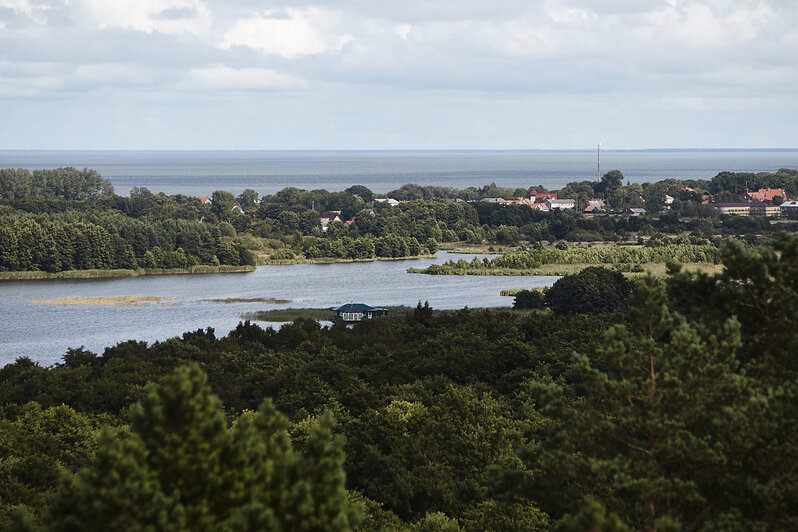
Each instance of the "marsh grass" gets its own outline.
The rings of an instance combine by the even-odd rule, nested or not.
[[[585,268],[593,266],[603,266],[609,269],[614,269],[612,264],[595,264],[579,263],[577,264],[544,264],[537,268],[519,269],[508,268],[460,269],[452,268],[440,273],[446,275],[470,275],[493,276],[563,276],[580,272]],[[665,263],[645,263],[640,265],[642,272],[622,272],[629,277],[634,277],[650,273],[656,276],[666,275],[667,269]],[[709,274],[718,273],[722,271],[723,266],[706,263],[683,263],[683,270],[701,272]],[[408,268],[407,273],[429,273],[426,269]]]
[[[174,298],[153,296],[134,296],[117,296],[85,297],[73,296],[54,299],[40,299],[32,300],[31,303],[36,304],[65,305],[63,306],[80,305],[96,305],[119,306],[144,306],[164,301],[174,301]],[[179,305],[179,303],[170,303],[170,305]]]
[[[282,299],[270,297],[266,297],[264,298],[236,298],[214,299],[204,299],[199,301],[203,302],[227,304],[240,303],[259,303],[282,304],[287,304],[293,301],[289,299]]]

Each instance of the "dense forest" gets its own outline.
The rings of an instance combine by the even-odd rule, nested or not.
[[[350,260],[422,256],[434,253],[441,245],[478,244],[501,246],[528,246],[561,242],[614,242],[690,234],[706,238],[742,235],[754,244],[770,242],[780,230],[798,230],[796,223],[765,218],[720,216],[701,200],[708,193],[716,199],[737,199],[746,188],[782,187],[789,196],[798,193],[798,171],[784,169],[774,173],[721,173],[711,180],[665,180],[653,183],[623,183],[623,175],[614,169],[597,182],[572,182],[558,192],[560,198],[575,198],[578,208],[572,212],[541,212],[522,204],[508,205],[479,201],[488,198],[528,197],[531,189],[503,189],[492,185],[462,190],[408,184],[386,194],[399,202],[397,206],[382,202],[366,187],[358,184],[340,192],[289,188],[262,197],[249,188],[236,197],[225,191],[214,191],[206,203],[195,197],[159,195],[135,186],[127,196],[117,196],[109,181],[90,169],[61,168],[49,170],[0,169],[0,271],[47,271],[127,269],[183,269],[203,265],[241,265],[300,260]],[[605,201],[610,214],[583,216],[579,210],[593,197]],[[645,206],[647,216],[627,217],[616,215],[624,209]],[[676,199],[665,209],[666,192]],[[321,222],[323,214],[330,221],[325,227]]]
[[[798,528],[798,422],[798,367],[795,348],[798,331],[798,237],[782,234],[768,247],[753,247],[729,240],[716,251],[724,270],[711,275],[685,271],[673,262],[666,277],[645,276],[634,281],[598,266],[558,281],[531,311],[476,310],[438,311],[421,304],[405,318],[326,327],[302,319],[275,331],[244,322],[224,338],[207,328],[157,343],[122,342],[97,355],[80,348],[69,350],[59,365],[45,368],[23,357],[0,371],[0,526],[17,530],[107,530],[114,529],[211,530],[291,529],[364,530],[789,530]]]

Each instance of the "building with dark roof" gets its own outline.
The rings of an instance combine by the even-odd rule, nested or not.
[[[360,303],[349,303],[334,309],[334,318],[347,322],[356,322],[373,319],[379,317],[383,317],[388,315],[388,309],[384,308],[376,308]]]

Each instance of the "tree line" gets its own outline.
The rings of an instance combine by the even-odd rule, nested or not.
[[[0,169],[0,269],[59,271],[87,266],[102,268],[178,268],[201,264],[253,264],[259,256],[272,259],[319,258],[359,259],[412,256],[434,252],[441,244],[460,242],[509,246],[550,242],[593,242],[628,240],[643,236],[691,234],[707,237],[731,235],[746,236],[753,244],[772,240],[781,229],[796,230],[796,223],[784,224],[762,217],[718,218],[711,207],[701,204],[700,193],[732,194],[741,187],[781,186],[791,193],[798,178],[795,170],[755,174],[721,173],[709,181],[664,181],[642,184],[624,184],[621,172],[609,171],[600,181],[571,183],[558,192],[562,198],[604,198],[612,208],[642,204],[656,213],[655,203],[664,197],[665,190],[677,197],[670,211],[636,218],[611,215],[584,216],[573,212],[542,213],[525,205],[500,205],[477,201],[485,197],[528,196],[530,189],[502,189],[492,184],[479,188],[460,190],[444,187],[404,186],[387,194],[405,201],[396,206],[373,201],[377,195],[361,184],[340,192],[306,191],[290,187],[261,198],[255,190],[246,190],[236,197],[225,191],[213,191],[210,205],[188,196],[156,194],[137,186],[126,197],[115,195],[109,182],[94,171],[61,168],[49,170]],[[324,232],[319,217],[332,211],[339,213],[340,222],[331,222]]]

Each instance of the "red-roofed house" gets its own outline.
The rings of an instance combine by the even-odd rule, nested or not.
[[[543,202],[547,199],[557,199],[557,193],[537,193],[536,189],[532,189],[530,193],[530,199],[534,201]]]
[[[755,192],[750,192],[746,190],[745,198],[752,201],[773,201],[774,197],[779,197],[783,200],[787,199],[784,189],[780,188],[776,189],[766,188],[762,188]]]
[[[198,201],[199,199],[202,204],[212,204],[212,201],[210,197],[197,197]]]

